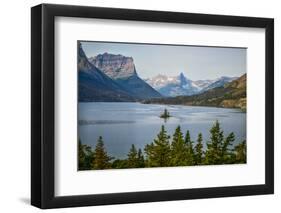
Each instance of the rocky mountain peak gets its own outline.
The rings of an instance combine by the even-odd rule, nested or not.
[[[80,72],[90,73],[94,74],[98,74],[95,72],[100,72],[98,71],[97,71],[96,67],[93,66],[89,61],[82,47],[81,43],[79,44],[78,57],[78,67]]]
[[[79,70],[85,70],[90,69],[90,64],[89,66],[87,58],[82,48],[81,44],[79,44],[78,57],[78,64]]]
[[[184,73],[182,71],[179,75],[180,78],[185,78]]]
[[[185,85],[189,83],[190,80],[186,78],[183,72],[181,72],[178,78],[179,81],[181,85]]]
[[[198,94],[213,88],[225,86],[224,85],[238,78],[236,77],[232,77],[224,76],[211,80],[200,80],[192,81],[191,79],[187,78],[183,72],[182,72],[175,76],[167,76],[160,74],[154,77],[147,79],[146,78],[146,82],[152,86],[152,87],[158,91],[164,96],[170,96],[191,95]]]
[[[105,53],[97,55],[97,56],[89,58],[90,63],[91,63],[96,67],[101,70],[108,76],[113,79],[125,79],[132,76],[137,75],[133,59],[132,57],[128,57],[118,54],[119,55],[112,54],[105,52]]]

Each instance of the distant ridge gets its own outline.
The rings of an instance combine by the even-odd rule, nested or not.
[[[246,95],[246,82],[247,78],[246,73],[237,79],[231,82],[227,83],[223,86],[210,89],[200,94],[189,96],[181,96],[164,98],[147,100],[143,103],[151,104],[149,103],[168,104],[175,104],[197,106],[212,106],[216,107],[235,108],[239,108],[246,111],[246,104],[247,100]]]
[[[162,75],[160,74],[152,78],[146,79],[146,82],[149,84],[160,93],[164,96],[166,97],[187,96],[202,93],[210,89],[223,86],[227,83],[237,79],[237,77],[229,77],[223,76],[219,78],[211,80],[203,80],[193,81],[189,79],[182,73],[181,73],[177,76],[170,76]]]

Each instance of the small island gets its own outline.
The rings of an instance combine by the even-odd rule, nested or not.
[[[160,118],[162,118],[166,119],[170,117],[171,117],[171,116],[167,109],[165,107],[164,111],[160,116]]]

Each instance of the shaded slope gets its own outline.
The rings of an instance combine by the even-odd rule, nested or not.
[[[123,88],[133,97],[137,99],[143,99],[156,98],[161,97],[161,94],[154,89],[148,84],[139,77],[136,71],[134,62],[132,57],[127,57],[119,54],[119,55],[104,53],[105,54],[100,54],[96,56],[89,59],[90,63],[91,63],[109,77],[115,81]]]
[[[134,101],[135,99],[131,96],[117,83],[103,73],[89,62],[80,44],[78,55],[78,74],[79,86],[78,90],[79,90],[78,94],[80,102],[103,101]]]

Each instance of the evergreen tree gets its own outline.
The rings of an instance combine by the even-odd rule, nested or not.
[[[104,143],[102,137],[100,136],[97,142],[97,144],[95,148],[94,155],[95,156],[93,164],[93,168],[96,169],[105,169],[110,168],[110,160],[114,159],[108,156],[104,146]]]
[[[232,149],[231,148],[235,139],[234,133],[232,132],[225,138],[219,122],[217,120],[210,130],[210,138],[207,144],[207,148],[205,152],[203,150],[203,138],[201,133],[198,134],[196,146],[191,139],[189,130],[184,137],[179,125],[175,130],[172,140],[170,145],[170,137],[165,129],[164,125],[161,126],[161,129],[157,136],[151,144],[147,144],[144,149],[146,156],[145,160],[141,149],[137,149],[133,143],[127,155],[127,159],[117,159],[111,163],[112,158],[107,154],[102,137],[99,137],[94,152],[90,146],[84,144],[83,145],[79,139],[78,146],[78,170],[100,169],[117,168],[115,169],[128,168],[161,167],[176,166],[207,165],[238,163],[246,163],[247,159],[246,152],[246,141],[243,141]]]
[[[171,166],[184,166],[188,165],[188,162],[186,157],[187,155],[187,146],[186,146],[180,126],[179,125],[176,129],[174,134],[173,137],[171,145]]]
[[[117,159],[113,161],[111,165],[111,168],[116,169],[121,169],[128,168],[128,166],[127,159]]]
[[[78,169],[81,170],[88,170],[92,169],[92,164],[94,157],[94,155],[92,151],[91,147],[81,143],[80,139],[78,145]]]
[[[170,117],[170,115],[167,109],[165,107],[164,111],[163,115],[162,113],[160,117],[162,118],[166,118]]]
[[[220,163],[223,164],[232,163],[231,159],[232,157],[232,152],[230,148],[231,145],[232,147],[232,142],[236,141],[235,140],[235,136],[233,132],[231,132],[225,139],[223,143],[221,148],[220,159]]]
[[[150,144],[146,145],[145,150],[145,152],[147,156],[147,165],[150,167],[162,167],[169,166],[171,157],[170,154],[170,147],[169,140],[170,136],[167,133],[165,129],[164,125],[162,125],[160,133],[158,134],[156,139]]]
[[[207,144],[207,149],[205,158],[205,162],[207,165],[220,164],[221,162],[221,148],[223,145],[224,135],[223,137],[223,132],[220,127],[220,125],[218,121],[217,120],[210,130],[210,135],[211,133],[210,140]]]
[[[152,141],[152,143],[148,144],[145,145],[144,151],[146,155],[145,164],[146,167],[154,167],[152,166],[156,167],[157,165],[157,156],[155,156],[156,154],[155,149],[155,145]],[[154,140],[156,140],[155,138]]]
[[[128,154],[127,164],[129,168],[137,168],[138,166],[139,161],[138,160],[138,154],[137,150],[134,145],[135,144],[132,144],[131,148]]]
[[[165,122],[166,122],[169,117],[171,117],[170,114],[167,109],[164,109],[164,113],[160,115],[160,118],[163,118]]]
[[[197,144],[195,146],[195,162],[198,166],[199,165],[203,164],[203,147],[202,140],[203,142],[202,133],[199,133],[198,135]]]
[[[246,146],[246,142],[245,140],[239,144],[237,146],[236,145],[234,149],[236,157],[236,161],[234,162],[239,163],[245,163],[247,162],[246,155],[247,148]]]
[[[194,153],[193,142],[190,137],[190,133],[189,130],[187,130],[185,138],[185,143],[187,151],[186,152],[186,162],[188,166],[193,165],[195,164]]]
[[[138,168],[142,168],[145,167],[145,163],[143,153],[142,155],[142,151],[140,148],[138,151]]]
[[[82,170],[84,166],[85,158],[86,156],[84,151],[84,147],[79,139],[78,146],[78,166],[79,170]]]

